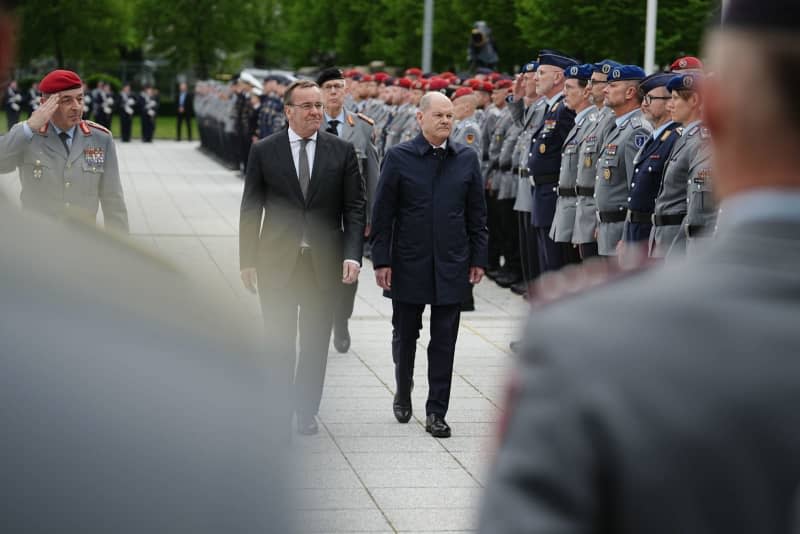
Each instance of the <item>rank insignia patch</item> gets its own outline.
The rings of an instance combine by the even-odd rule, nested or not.
[[[86,164],[94,168],[101,167],[104,163],[104,149],[99,147],[90,147],[85,149],[84,150],[84,157]]]

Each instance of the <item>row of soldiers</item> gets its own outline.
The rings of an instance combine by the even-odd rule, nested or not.
[[[141,121],[142,141],[151,143],[155,132],[156,118],[160,104],[158,90],[146,85],[140,93],[134,93],[129,84],[124,85],[120,93],[115,94],[110,84],[100,81],[92,91],[84,84],[84,119],[90,119],[110,130],[114,114],[118,114],[120,119],[122,142],[130,142],[133,121],[137,116]],[[16,80],[12,80],[7,87],[3,102],[3,107],[6,113],[8,130],[20,120],[23,112],[27,112],[29,117],[39,107],[41,96],[37,83],[33,83],[26,93],[19,92]]]

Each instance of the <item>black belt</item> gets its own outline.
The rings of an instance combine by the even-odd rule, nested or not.
[[[563,197],[576,197],[576,193],[574,189],[572,188],[558,188],[558,196]]]
[[[559,180],[559,174],[550,174],[548,175],[533,175],[533,181],[536,186],[542,185],[547,185],[557,183]]]
[[[500,165],[500,170],[504,172],[511,170],[512,170],[512,168],[510,164],[505,164],[507,165]]]
[[[689,237],[699,237],[706,234],[706,225],[687,225],[686,230],[686,235]]]
[[[513,171],[514,174],[518,174],[520,178],[525,178],[529,176],[529,170],[526,168],[515,168]]]
[[[663,215],[655,214],[653,217],[653,224],[656,226],[665,226],[680,225],[686,215],[685,213],[679,213],[677,214],[661,214]]]
[[[626,218],[627,212],[624,210],[619,210],[615,211],[599,211],[598,213],[600,221],[604,223],[613,223],[624,222]]]
[[[629,210],[629,218],[630,222],[634,223],[643,224],[652,224],[652,213],[646,212],[642,212],[633,210]]]
[[[578,196],[591,197],[595,196],[594,195],[594,188],[592,187],[588,187],[576,186],[575,191]]]

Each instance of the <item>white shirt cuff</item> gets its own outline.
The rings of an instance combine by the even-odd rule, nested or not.
[[[358,260],[349,259],[345,259],[344,262],[356,264],[360,269],[361,265],[360,262],[356,261]]]

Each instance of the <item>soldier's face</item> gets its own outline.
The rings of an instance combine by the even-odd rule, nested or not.
[[[57,108],[52,117],[52,122],[62,129],[68,129],[80,123],[82,118],[84,93],[82,88],[78,88],[61,92],[56,95],[49,95],[49,98],[57,98],[59,103]]]
[[[344,80],[339,79],[335,80],[329,80],[322,84],[321,88],[322,100],[326,110],[332,110],[336,111],[340,110],[343,104],[343,100],[345,95],[345,84]]]
[[[528,98],[535,98],[537,95],[537,81],[536,83],[537,76],[537,72],[528,72],[524,74],[525,94]]]
[[[537,69],[536,84],[536,93],[540,96],[546,96],[552,91],[555,86],[557,73],[555,67],[544,66]]]
[[[607,75],[600,73],[593,73],[590,79],[590,83],[591,93],[592,98],[595,102],[599,102],[604,101],[604,90],[607,84]]]
[[[582,106],[583,102],[588,96],[588,89],[580,86],[578,80],[570,78],[566,80],[564,85],[565,103],[568,108],[572,110],[577,110]]]
[[[627,100],[627,95],[632,86],[626,81],[614,81],[608,83],[604,89],[604,104],[613,109],[624,105]]]
[[[694,96],[688,99],[683,99],[677,91],[672,91],[671,107],[671,116],[672,120],[686,124],[691,121],[693,112],[693,103],[695,100]]]
[[[643,101],[642,106],[642,110],[644,115],[647,120],[654,124],[660,123],[668,116],[669,112],[667,108],[667,104],[671,99],[664,100],[670,96],[665,87],[659,87],[648,92]]]
[[[285,106],[288,124],[296,133],[302,137],[309,137],[320,128],[322,117],[322,99],[321,92],[318,87],[296,88],[292,94],[292,104]]]
[[[448,138],[452,130],[454,117],[454,110],[453,103],[446,97],[440,94],[432,94],[427,109],[417,112],[417,119],[421,130],[428,141],[434,144],[438,145]]]

